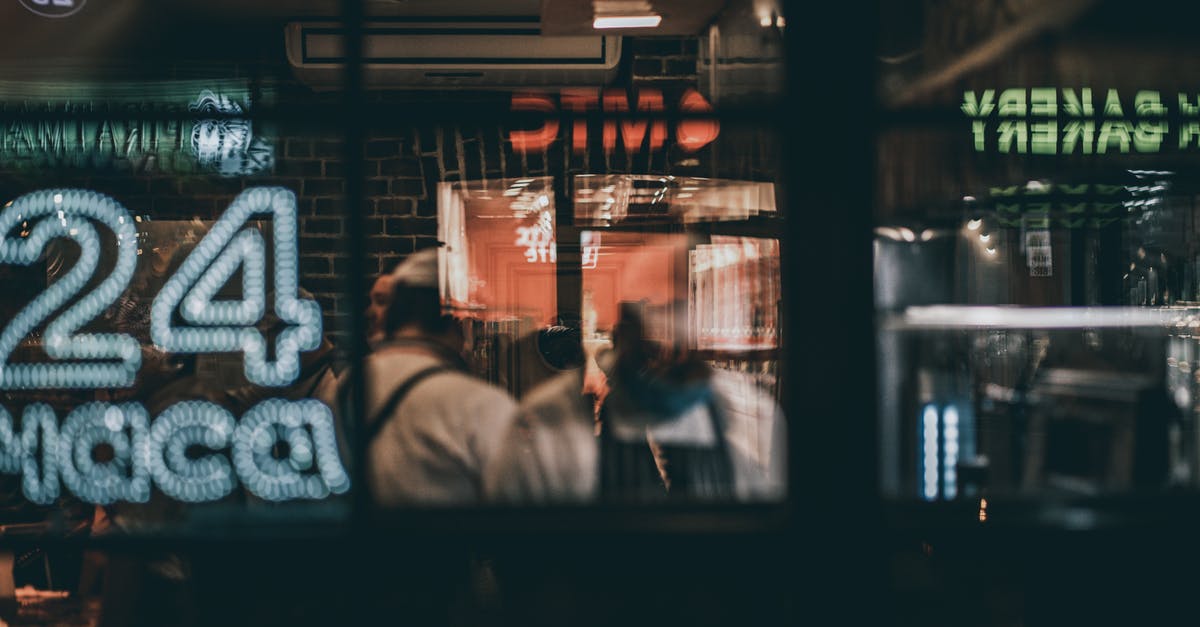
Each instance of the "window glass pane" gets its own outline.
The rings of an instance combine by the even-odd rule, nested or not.
[[[1020,497],[1042,504],[1058,497],[1163,495],[1168,488],[1195,488],[1194,399],[1188,345],[1196,295],[1195,243],[1193,67],[1162,60],[1187,57],[1195,43],[1171,24],[1131,25],[1113,5],[1076,5],[1051,19],[1048,5],[1006,12],[949,4],[883,10],[879,86],[886,127],[877,135],[878,165],[875,243],[875,292],[879,315],[880,482],[886,496],[899,500],[948,501],[996,497],[991,506],[1005,508],[1005,498]]]
[[[113,16],[113,28],[79,37],[93,22],[63,22],[61,48],[37,41],[46,24],[20,16],[29,31],[0,49],[5,72],[0,83],[0,199],[9,247],[0,269],[14,296],[4,300],[12,356],[0,372],[11,432],[4,469],[23,503],[40,512],[75,505],[86,519],[100,504],[121,529],[221,534],[243,524],[344,520],[352,488],[369,490],[371,503],[395,508],[682,498],[686,502],[780,500],[787,451],[777,375],[782,371],[779,266],[783,213],[777,205],[779,135],[758,112],[778,97],[782,18],[731,11],[721,32],[651,37],[630,33],[538,33],[517,9],[464,25],[373,9],[368,24],[362,171],[345,162],[342,25],[336,12],[301,16],[260,7],[232,23],[217,6],[181,5]],[[547,411],[571,423],[567,441],[554,444],[565,491],[544,495],[510,493],[530,459],[520,452],[521,422],[546,397],[565,404]],[[367,335],[366,407],[343,416],[352,336],[355,324]],[[433,363],[457,371],[425,385],[427,399],[393,397],[422,362],[403,347],[423,343]],[[347,175],[363,175],[364,206],[349,207]],[[444,59],[451,50],[489,64],[474,74]],[[496,60],[523,67],[538,55],[551,55],[562,68],[504,69]],[[423,433],[404,411],[445,419]],[[366,463],[366,484],[352,486],[355,458]],[[365,312],[350,304],[360,287],[369,300]],[[22,42],[43,53],[24,64]],[[429,407],[463,404],[444,417]],[[421,32],[397,39],[398,23]],[[352,262],[361,259],[366,272],[351,278]]]

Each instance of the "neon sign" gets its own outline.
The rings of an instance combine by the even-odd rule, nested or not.
[[[965,91],[960,109],[970,118],[974,151],[1024,154],[1064,154],[1157,153],[1166,146],[1183,150],[1200,148],[1200,95],[1183,92],[1165,96],[1157,90],[1139,90],[1130,98],[1114,89],[1103,91],[1085,87],[1080,89],[1046,88]],[[1179,119],[1178,125],[1172,129],[1172,119]]]
[[[102,505],[120,501],[143,503],[149,500],[151,483],[176,500],[193,503],[219,500],[232,492],[240,481],[251,494],[267,500],[319,499],[348,491],[351,482],[337,454],[332,414],[321,401],[268,399],[253,407],[238,424],[227,410],[207,401],[183,401],[168,408],[151,424],[141,403],[89,403],[72,410],[59,429],[53,409],[43,403],[26,406],[18,433],[7,410],[0,406],[0,473],[22,475],[22,491],[31,502],[50,505],[60,494],[60,482],[82,501]],[[282,431],[289,452],[285,459],[275,459],[276,430]],[[111,446],[112,460],[96,462],[92,454],[99,445]],[[210,452],[193,460],[186,452],[194,446]],[[230,448],[232,461],[217,452]]]
[[[201,118],[193,122],[165,119],[153,122],[137,119],[137,112],[150,107],[140,103],[122,103],[126,111],[114,112],[113,119],[70,120],[69,115],[78,112],[92,113],[111,107],[111,103],[96,106],[62,95],[54,96],[64,101],[45,110],[48,119],[60,112],[68,117],[54,122],[11,121],[0,129],[0,158],[6,167],[65,166],[95,168],[130,168],[137,171],[189,172],[199,170],[215,172],[223,176],[245,176],[269,170],[274,165],[274,149],[265,138],[256,134],[250,121],[235,117],[246,112],[248,105],[240,103],[226,93],[201,88],[187,106],[193,114],[219,114],[212,119]]]
[[[0,216],[0,264],[28,265],[36,261],[49,240],[56,237],[69,237],[79,244],[82,251],[77,265],[19,312],[0,333],[0,389],[124,387],[132,385],[141,357],[138,343],[132,336],[121,334],[76,334],[78,330],[116,300],[132,278],[136,263],[137,237],[132,218],[127,210],[111,198],[85,190],[48,190],[29,194],[16,199]],[[116,359],[117,363],[37,364],[8,363],[20,341],[48,316],[60,308],[92,278],[100,256],[100,240],[88,219],[100,222],[117,234],[117,262],[113,273],[94,290],[51,322],[46,328],[44,348],[51,359]],[[39,220],[26,238],[12,237],[13,229],[24,221]]]
[[[267,500],[318,499],[348,491],[350,481],[338,456],[332,411],[318,400],[267,399],[252,407],[238,423],[226,409],[207,401],[183,401],[166,409],[152,424],[141,403],[87,403],[68,413],[60,429],[53,408],[38,402],[25,407],[18,433],[11,414],[0,406],[0,473],[21,474],[23,493],[34,503],[49,504],[59,496],[61,484],[86,503],[147,502],[152,482],[170,497],[187,502],[215,501],[229,494],[239,482],[251,493]],[[318,303],[299,298],[296,198],[285,188],[251,188],[240,194],[156,296],[151,311],[151,337],[163,350],[187,353],[243,352],[246,378],[262,386],[284,386],[299,377],[299,353],[319,347],[322,323]],[[141,364],[140,346],[133,337],[121,334],[76,333],[125,291],[136,267],[137,234],[128,211],[112,198],[90,191],[65,189],[34,192],[16,199],[0,213],[0,263],[31,264],[52,238],[70,237],[80,245],[81,257],[71,270],[17,314],[0,334],[0,389],[107,388],[132,386]],[[43,345],[52,363],[9,363],[17,343],[88,284],[98,264],[100,241],[93,220],[115,232],[118,252],[114,271],[92,291],[47,325]],[[263,236],[246,222],[253,216],[269,213],[273,219],[275,314],[288,326],[279,334],[274,361],[267,361],[266,340],[256,327],[266,313],[266,265]],[[244,297],[239,301],[214,301],[217,292],[242,267]],[[112,458],[100,463],[92,455],[102,444],[112,450]],[[34,223],[24,238],[9,237],[16,224]],[[196,459],[187,452],[198,447],[212,452]],[[286,442],[286,457],[275,455],[277,443]],[[177,310],[187,326],[175,326],[173,318]],[[230,449],[229,460],[218,452]]]
[[[299,352],[317,349],[321,334],[321,311],[316,301],[298,299],[298,262],[296,200],[292,192],[283,188],[253,188],[240,194],[173,276],[169,278],[153,304],[151,312],[151,335],[156,344],[169,351],[187,353],[244,352],[246,378],[257,385],[281,386],[293,382],[300,373]],[[239,230],[249,218],[258,213],[270,213],[274,218],[275,312],[288,327],[280,335],[276,349],[276,361],[268,363],[265,337],[253,326],[261,319],[265,310],[264,273],[265,264],[262,238],[254,229]],[[244,299],[240,302],[215,302],[211,299],[240,266],[245,268]],[[181,315],[192,327],[172,326],[172,315],[182,302]]]
[[[596,110],[618,114],[632,111],[629,96],[624,89],[564,89],[557,103],[549,94],[513,94],[511,110],[515,112],[536,112],[557,116],[560,104],[563,110],[580,114]],[[664,149],[668,138],[667,121],[647,119],[625,120],[608,119],[602,123],[601,140],[605,151],[615,151],[619,143],[630,155],[643,150],[644,145],[651,152]],[[720,132],[719,121],[708,119],[685,119],[674,125],[674,143],[687,152],[695,152],[715,140]],[[560,122],[556,119],[548,119],[537,129],[510,131],[508,138],[516,152],[534,152],[546,150],[560,135]],[[656,89],[642,88],[636,90],[632,110],[649,113],[665,111],[663,93]],[[677,103],[678,111],[685,113],[706,113],[714,111],[712,106],[696,89],[688,89]],[[571,122],[570,140],[573,152],[581,154],[587,151],[590,136],[587,121],[582,119]]]
[[[1127,218],[1131,213],[1158,205],[1169,190],[1169,182],[1165,180],[1139,181],[1123,184],[1055,182],[1047,180],[1033,180],[1023,184],[991,186],[977,199],[971,197],[977,208],[990,210],[997,226],[1022,228],[1027,234],[1055,228],[1083,229],[1099,229]],[[1041,244],[1027,244],[1027,248]]]

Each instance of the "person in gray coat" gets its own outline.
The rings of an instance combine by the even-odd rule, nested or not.
[[[442,311],[438,287],[437,249],[425,249],[407,258],[390,274],[394,294],[383,318],[384,337],[366,361],[367,384],[368,486],[377,504],[384,507],[408,504],[433,505],[472,505],[483,500],[482,472],[492,459],[513,414],[516,405],[506,392],[470,374],[463,358],[464,339],[459,322]]]

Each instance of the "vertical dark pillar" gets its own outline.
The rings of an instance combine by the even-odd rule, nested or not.
[[[365,483],[366,469],[363,408],[365,403],[364,360],[368,350],[362,313],[367,306],[366,265],[364,150],[366,126],[365,119],[365,97],[362,65],[364,0],[343,0],[342,5],[345,28],[345,66],[343,103],[345,190],[346,195],[345,244],[348,255],[348,299],[350,314],[346,319],[346,331],[349,337],[349,391],[343,409],[344,420],[352,435],[353,467],[354,523],[361,525],[370,502]]]
[[[813,3],[786,2],[787,96],[780,123],[784,129],[786,174],[782,183],[786,212],[786,234],[781,248],[783,293],[786,319],[784,401],[789,421],[790,502],[795,567],[807,574],[796,579],[795,606],[821,622],[876,625],[874,613],[885,612],[881,510],[877,478],[878,430],[874,357],[875,343],[872,274],[875,106],[874,55],[878,17],[876,3]]]

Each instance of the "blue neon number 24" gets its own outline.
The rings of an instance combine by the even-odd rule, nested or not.
[[[246,379],[263,386],[284,386],[299,376],[299,353],[319,347],[322,322],[318,303],[298,298],[298,260],[296,198],[290,190],[276,187],[250,188],[238,196],[154,300],[151,313],[151,336],[155,343],[167,351],[185,353],[244,352]],[[116,300],[130,283],[137,265],[138,235],[129,210],[107,195],[79,189],[51,189],[20,196],[0,213],[0,264],[31,265],[53,238],[71,238],[81,247],[78,263],[25,307],[0,332],[0,389],[111,388],[132,386],[142,359],[139,342],[129,334],[77,332]],[[11,358],[21,341],[83,289],[97,270],[101,254],[101,240],[92,222],[100,223],[116,234],[116,264],[108,278],[45,326],[43,346],[50,363],[11,363]],[[242,228],[251,217],[266,213],[273,217],[275,312],[287,327],[279,334],[275,361],[267,361],[266,340],[255,326],[262,320],[266,308],[265,245],[261,234],[254,227]],[[240,266],[243,270],[243,300],[219,301],[213,298]],[[171,319],[177,308],[188,326],[176,327]],[[12,235],[22,223],[33,225],[21,238]]]
[[[243,352],[245,376],[253,383],[264,386],[282,386],[292,383],[300,373],[300,352],[315,350],[321,342],[322,320],[318,302],[300,299],[298,293],[298,259],[296,197],[290,190],[278,187],[257,187],[242,192],[213,226],[155,298],[151,311],[151,336],[155,344],[170,352],[186,353]],[[265,279],[265,249],[261,234],[253,227],[243,228],[250,218],[267,213],[273,217],[275,313],[286,327],[278,336],[274,361],[267,361],[267,340],[255,325],[261,321],[266,308]],[[215,301],[213,297],[238,268],[243,270],[243,297],[241,301]],[[188,326],[175,326],[172,317],[177,308]]]
[[[56,281],[18,313],[0,333],[0,389],[92,388],[125,387],[132,385],[142,361],[138,341],[129,334],[76,332],[116,300],[132,278],[137,262],[137,233],[129,212],[111,197],[85,190],[58,189],[34,192],[17,198],[0,215],[0,264],[30,265],[37,260],[50,240],[62,237],[73,239],[81,248],[79,260],[67,274]],[[22,339],[81,290],[93,276],[100,258],[100,239],[91,221],[100,222],[117,236],[117,259],[112,273],[93,290],[49,323],[45,330],[43,346],[51,360],[87,360],[73,363],[10,363],[10,358]],[[12,233],[23,221],[33,225],[26,237],[13,237]]]

